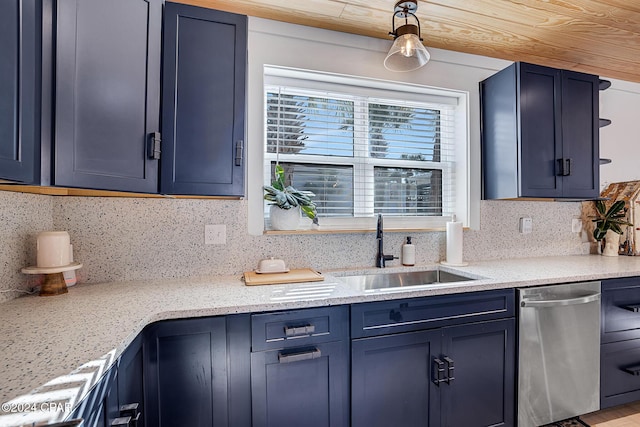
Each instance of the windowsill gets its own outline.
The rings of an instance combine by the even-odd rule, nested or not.
[[[358,234],[375,233],[377,229],[378,216],[370,217],[344,218],[331,218],[323,217],[319,218],[320,226],[313,225],[310,219],[303,217],[298,225],[297,230],[276,230],[272,229],[267,217],[265,218],[260,234],[267,235],[276,235],[315,234],[319,235],[324,234],[347,234],[354,233]],[[397,233],[438,232],[442,232],[446,231],[446,224],[453,219],[451,216],[439,217],[408,217],[388,215],[384,216],[384,223],[383,228],[385,232]]]
[[[334,234],[356,234],[375,233],[377,229],[315,229],[289,230],[285,231],[277,230],[264,230],[263,235],[311,235]],[[419,228],[415,229],[397,228],[386,228],[385,226],[384,231],[386,233],[428,232],[445,232],[445,228]],[[464,227],[465,231],[470,228]]]

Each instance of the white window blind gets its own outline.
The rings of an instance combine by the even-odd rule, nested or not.
[[[395,91],[388,87],[371,87],[368,91],[363,81],[320,82],[304,78],[265,78],[265,184],[271,181],[276,163],[284,167],[286,182],[300,190],[314,192],[321,228],[358,228],[359,218],[371,218],[380,212],[386,216],[404,218],[408,228],[425,228],[425,219],[432,219],[431,224],[437,224],[454,214],[456,143],[457,98],[444,96],[441,90],[434,94],[421,96],[415,92]],[[332,90],[320,90],[321,85]]]

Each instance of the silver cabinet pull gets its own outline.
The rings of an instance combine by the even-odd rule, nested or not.
[[[640,365],[634,365],[636,366],[631,366],[623,368],[619,368],[624,372],[634,376],[639,376],[640,374]]]
[[[120,417],[116,418],[111,422],[110,426],[113,427],[130,427],[131,425],[131,419],[130,415],[125,417]]]
[[[287,338],[294,337],[305,336],[309,336],[315,333],[315,325],[304,325],[306,326],[294,327],[285,327],[285,335]]]
[[[447,367],[447,372],[446,383],[449,384],[455,379],[454,372],[454,361],[450,358],[448,356],[444,356],[444,361]]]
[[[637,313],[640,312],[640,304],[631,304],[627,305],[621,306],[619,307],[629,311]]]
[[[278,353],[278,359],[279,363],[290,363],[320,358],[321,356],[321,351],[317,348],[312,349],[314,350],[298,353],[292,353],[288,354]]]
[[[80,418],[77,419],[69,420],[68,421],[58,422],[51,424],[46,424],[46,426],[44,427],[76,427],[81,426],[84,421],[84,419]]]
[[[439,386],[440,383],[445,381],[444,377],[445,369],[444,363],[441,359],[437,358],[433,358],[433,377],[432,381],[433,381],[435,385]]]

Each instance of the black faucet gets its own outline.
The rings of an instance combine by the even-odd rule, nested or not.
[[[382,214],[379,213],[377,223],[377,232],[376,237],[378,245],[378,251],[376,257],[376,267],[381,268],[385,268],[385,262],[399,258],[392,255],[385,255],[383,247],[384,247],[383,240],[383,219]]]

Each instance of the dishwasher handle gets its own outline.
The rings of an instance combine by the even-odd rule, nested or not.
[[[523,299],[521,302],[521,307],[529,307],[533,308],[552,307],[585,304],[597,301],[601,299],[601,295],[598,291],[598,293],[589,294],[584,296],[574,298],[562,299],[536,300],[530,299]]]

